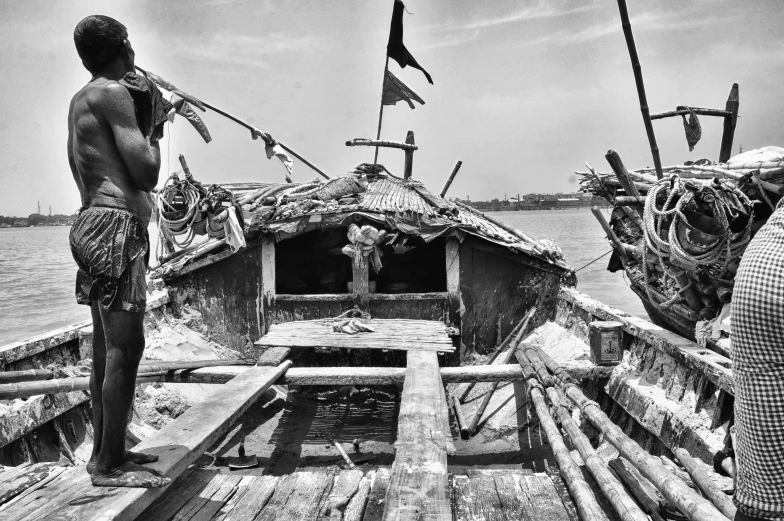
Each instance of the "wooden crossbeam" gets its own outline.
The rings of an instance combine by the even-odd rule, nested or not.
[[[133,450],[159,455],[159,461],[148,466],[173,479],[179,476],[211,445],[221,437],[242,414],[292,365],[287,361],[276,367],[256,366],[240,375],[224,386],[220,387],[205,401],[192,407],[181,416],[137,445]],[[144,511],[155,499],[164,493],[166,489],[102,488],[92,486],[84,467],[80,466],[64,472],[48,485],[23,496],[0,512],[0,519],[50,519],[53,515],[57,519],[73,521],[131,521]]]
[[[385,497],[384,521],[421,520],[436,520],[451,521],[452,517],[447,469],[447,437],[451,438],[451,434],[444,431],[443,415],[448,413],[436,352],[408,351],[407,356],[407,367],[398,421],[398,437],[395,444],[396,456],[391,472],[390,484]]]

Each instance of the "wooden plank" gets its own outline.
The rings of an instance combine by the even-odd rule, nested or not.
[[[292,348],[284,347],[269,347],[264,349],[264,351],[257,360],[257,365],[262,366],[276,366],[283,362],[290,353]]]
[[[78,331],[83,328],[92,324],[91,319],[80,322],[41,334],[22,341],[0,346],[0,363],[4,365],[23,359],[48,350],[72,340],[78,338]]]
[[[180,510],[176,516],[176,521],[209,521],[226,503],[236,491],[242,476],[236,475],[232,475],[216,474],[205,488],[192,497]]]
[[[493,475],[496,492],[500,501],[504,520],[517,520],[524,519],[523,500],[521,496],[520,483],[523,475],[522,471],[516,470],[512,471],[501,472]],[[548,520],[534,520],[537,521],[550,521]]]
[[[0,447],[20,438],[71,409],[89,400],[89,396],[84,390],[57,394],[53,404],[48,409],[45,404],[46,396],[37,396],[29,398],[24,401],[19,400],[12,402],[13,409],[0,417]]]
[[[351,335],[333,331],[329,320],[320,320],[288,322],[271,326],[269,332],[254,344],[259,347],[317,348],[380,349],[405,350],[433,350],[449,352],[454,351],[454,347],[443,323],[438,321],[423,321],[403,319],[377,319],[371,321],[370,325],[376,332],[368,332]]]
[[[496,491],[494,476],[477,474],[470,477],[457,475],[453,477],[455,518],[458,521],[488,520],[505,520],[502,503]]]
[[[387,467],[381,467],[376,472],[371,482],[371,487],[364,514],[363,521],[378,521],[382,519],[384,512],[386,495],[389,488],[391,476],[391,469]]]
[[[0,505],[3,505],[32,486],[42,481],[48,477],[54,472],[60,471],[63,467],[55,463],[48,462],[22,466],[24,467],[17,469],[10,467],[0,473]]]
[[[205,488],[215,476],[217,472],[212,472],[201,469],[191,468],[182,474],[171,486],[167,488],[165,493],[158,498],[138,517],[136,521],[167,521],[175,516],[185,505],[192,498]]]
[[[244,373],[218,389],[205,401],[192,407],[176,420],[142,441],[135,450],[159,455],[160,461],[147,465],[169,477],[176,478],[228,429],[290,366],[292,362],[286,362],[275,368],[256,367]],[[165,489],[106,488],[98,497],[84,468],[80,467],[74,472],[63,473],[60,478],[67,491],[59,487],[50,487],[66,501],[49,501],[49,491],[45,491],[41,499],[45,506],[39,514],[42,520],[55,515],[57,519],[92,520],[115,520],[130,521],[134,519],[158,497],[164,493]],[[23,517],[17,515],[13,504],[5,513],[9,518]]]
[[[567,512],[554,485],[548,476],[539,474],[523,476],[521,482],[521,488],[525,491],[533,509],[533,517],[530,519],[538,519],[550,521],[570,521]]]
[[[330,492],[324,499],[323,503],[320,508],[319,515],[319,519],[335,519],[339,521],[342,519],[342,512],[348,505],[351,499],[357,492],[364,476],[364,471],[357,469],[348,469],[340,472],[336,478],[335,483]]]
[[[257,476],[244,487],[241,486],[234,498],[224,505],[215,517],[214,521],[248,521],[256,519],[256,517],[268,503],[281,479],[276,476]]]
[[[325,471],[300,471],[286,477],[284,489],[276,490],[271,500],[256,519],[256,521],[291,520],[309,521],[316,518],[324,496],[329,494],[334,480],[334,473]]]
[[[451,520],[447,466],[446,436],[444,432],[440,409],[447,410],[447,405],[442,396],[443,385],[439,371],[437,354],[431,352],[409,351],[407,355],[407,367],[398,420],[398,438],[395,444],[396,456],[391,473],[390,485],[386,495],[383,521],[416,519],[439,520]]]
[[[353,496],[346,507],[343,514],[343,521],[363,521],[370,493],[372,483],[375,477],[376,471],[369,471],[367,475],[363,477],[359,484],[357,492]]]

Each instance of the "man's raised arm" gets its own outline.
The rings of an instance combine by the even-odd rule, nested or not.
[[[156,186],[161,165],[159,143],[149,141],[142,133],[138,127],[133,100],[125,87],[118,84],[109,84],[106,89],[101,101],[101,111],[110,125],[121,157],[135,185],[142,191],[149,192]]]

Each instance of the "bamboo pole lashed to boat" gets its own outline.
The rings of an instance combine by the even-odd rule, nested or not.
[[[640,198],[640,194],[635,185],[633,180],[627,170],[617,152],[610,150],[606,153],[605,157],[628,196],[635,198],[639,202],[636,206],[637,211],[642,217],[643,211],[643,205]]]
[[[694,482],[717,507],[726,516],[730,519],[734,519],[737,509],[730,498],[722,491],[717,487],[704,468],[683,448],[678,448],[674,452],[679,461],[686,469]]]
[[[618,0],[619,9],[622,23],[623,30],[631,61],[642,115],[658,179],[663,179],[662,166],[659,151],[652,124],[648,105],[640,63],[635,44],[626,3],[626,0]]]
[[[660,500],[663,498],[655,487],[634,468],[628,461],[620,457],[609,461],[609,466],[632,493],[644,511],[651,517],[652,521],[665,521],[660,512]]]

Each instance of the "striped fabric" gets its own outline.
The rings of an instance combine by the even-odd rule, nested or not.
[[[90,305],[92,300],[99,300],[103,306],[113,310],[122,310],[135,312],[144,311],[146,307],[146,281],[145,277],[149,255],[149,237],[145,226],[137,217],[126,211],[107,208],[87,208],[81,212],[71,228],[70,237],[71,250],[78,267],[76,282],[76,297],[79,304]]]
[[[779,204],[777,210],[749,244],[742,259],[735,281],[732,306],[732,351],[735,392],[736,450],[738,470],[734,500],[740,511],[748,515],[770,519],[784,519],[784,204]]]

